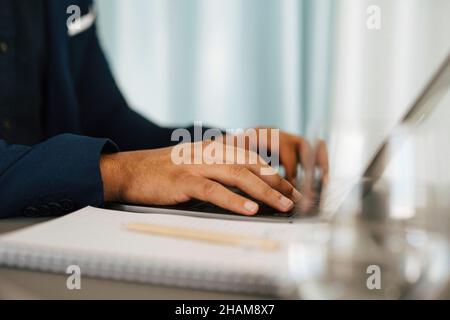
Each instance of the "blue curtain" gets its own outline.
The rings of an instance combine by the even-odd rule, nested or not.
[[[117,79],[130,104],[138,111],[162,124],[181,125],[194,121],[202,121],[214,126],[229,128],[243,128],[258,125],[268,125],[282,128],[300,134],[325,137],[329,110],[330,84],[331,75],[330,62],[333,35],[334,0],[98,0],[99,24],[99,33]]]

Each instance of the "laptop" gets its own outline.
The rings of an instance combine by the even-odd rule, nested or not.
[[[343,185],[335,184],[332,191],[330,185],[324,187],[325,192],[321,192],[319,183],[319,201],[313,201],[314,205],[305,212],[300,206],[296,206],[290,213],[282,213],[256,200],[260,207],[258,214],[254,216],[242,216],[226,210],[207,202],[194,200],[186,203],[174,206],[140,206],[124,204],[110,204],[109,207],[113,209],[139,213],[161,213],[209,218],[216,218],[236,220],[243,220],[292,223],[305,217],[316,219],[320,221],[327,220],[339,210],[352,193],[357,192],[362,199],[368,195],[374,185],[383,174],[393,154],[389,148],[389,142],[398,137],[399,129],[407,126],[413,129],[426,119],[429,114],[434,110],[450,87],[450,53],[401,119],[380,145],[360,179]],[[322,202],[334,202],[331,212],[323,209]],[[238,193],[243,193],[238,190],[232,190]]]

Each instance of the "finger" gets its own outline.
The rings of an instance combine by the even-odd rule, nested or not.
[[[185,192],[191,197],[200,200],[208,202],[230,211],[244,215],[254,215],[258,212],[259,208],[258,204],[241,196],[234,193],[218,183],[205,178],[193,176],[189,178],[189,183],[185,184],[189,187]]]
[[[310,143],[305,139],[301,138],[300,141],[299,148],[300,158],[300,162],[306,173],[308,173],[308,176],[312,176],[312,174],[314,167],[314,160],[315,162],[314,152],[312,147]]]
[[[225,184],[229,186],[238,188],[253,198],[263,202],[268,205],[281,211],[282,212],[286,212],[292,209],[294,205],[293,201],[274,189],[253,173],[244,166],[238,165],[229,165],[225,166],[211,166],[207,173],[207,177]]]
[[[327,148],[325,141],[321,140],[319,140],[317,145],[316,158],[316,163],[319,168],[320,168],[322,177],[321,176],[322,184],[327,184],[329,177],[329,160]]]
[[[238,149],[238,152],[244,152],[245,162],[245,167],[252,172],[267,184],[287,197],[296,202],[300,201],[302,197],[301,193],[297,190],[287,181],[280,176],[275,169],[274,169],[260,156],[256,153],[251,151],[246,150]]]
[[[263,174],[262,170],[263,166],[258,166],[252,165],[254,166],[246,166],[253,174],[257,176],[267,184],[274,189],[278,191],[296,203],[302,199],[301,193],[290,183],[286,179],[282,178],[279,174],[270,174],[272,175]]]
[[[302,204],[303,210],[308,211],[311,206],[315,201],[316,196],[317,196],[314,190],[315,168],[315,154],[313,149],[310,143],[304,138],[300,138],[300,160],[304,173],[301,188],[301,192],[304,197]]]
[[[298,153],[299,147],[296,143],[285,146],[281,146],[280,151],[280,163],[284,166],[286,173],[286,177],[289,182],[293,185],[295,185],[297,176],[297,168],[299,159],[298,158]]]

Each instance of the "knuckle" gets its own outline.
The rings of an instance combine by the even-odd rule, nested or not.
[[[186,171],[182,171],[175,174],[176,180],[183,181],[189,181],[194,177],[190,172]]]
[[[277,173],[277,174],[274,175],[273,178],[277,185],[281,185],[282,184],[284,179],[280,176],[281,175]]]
[[[286,182],[284,184],[283,182],[285,192],[288,194],[291,194],[294,190],[294,188],[290,183]]]
[[[205,196],[209,198],[211,196],[217,191],[217,187],[216,184],[210,181],[206,182],[205,182],[202,187],[202,191]]]
[[[232,192],[228,193],[226,193],[225,198],[227,203],[230,204],[240,204],[241,201],[240,200],[238,196],[237,196]]]
[[[263,194],[265,197],[266,198],[272,198],[277,196],[277,192],[270,187],[266,186],[265,188],[264,186]]]
[[[276,188],[280,188],[284,186],[283,185],[284,179],[278,174],[274,174],[272,180],[273,178],[273,184]]]
[[[247,168],[240,166],[230,166],[230,171],[232,176],[237,179],[241,179],[246,173]]]

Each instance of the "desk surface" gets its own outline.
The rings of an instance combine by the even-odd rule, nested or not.
[[[165,287],[131,283],[88,278],[82,279],[81,290],[68,290],[66,287],[66,276],[36,272],[12,269],[0,268],[0,299],[178,299],[182,300],[187,299],[255,299],[263,297],[206,291]],[[23,228],[38,223],[46,221],[46,219],[9,219],[0,221],[0,234]]]
[[[66,275],[60,275],[13,269],[0,268],[0,299],[174,299],[178,300],[197,299],[222,299],[226,300],[237,299],[260,299],[265,297],[239,294],[232,294],[217,292],[156,286],[141,284],[86,278],[82,279],[82,290],[68,290],[66,287]],[[23,228],[38,223],[46,221],[48,219],[14,219],[0,220],[0,235],[9,232]],[[450,284],[446,289],[437,296],[437,298],[450,299]]]

